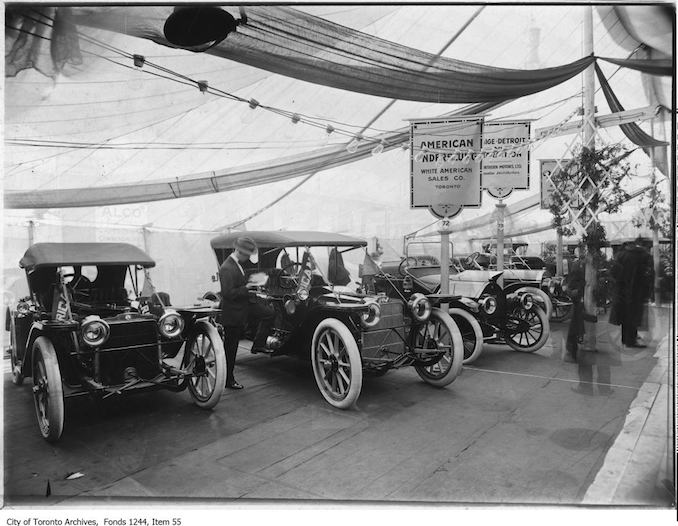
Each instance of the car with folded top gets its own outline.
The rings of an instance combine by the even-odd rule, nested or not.
[[[439,308],[445,298],[439,295],[409,294],[392,295],[367,293],[356,283],[359,263],[365,256],[366,240],[336,233],[305,231],[247,231],[246,235],[258,245],[256,260],[242,266],[248,276],[265,274],[265,279],[257,278],[262,285],[252,293],[274,309],[276,315],[272,331],[266,341],[266,352],[272,356],[293,355],[310,361],[315,382],[323,398],[334,407],[345,409],[354,406],[361,392],[364,376],[383,374],[393,369],[411,366],[426,383],[439,387],[449,385],[460,373],[463,359],[462,342],[459,330],[449,314]],[[211,244],[219,266],[233,252],[236,240],[243,233],[233,232],[213,238]],[[219,302],[219,293],[212,291],[202,297]]]
[[[219,310],[206,306],[172,307],[168,293],[155,291],[149,272],[156,262],[138,247],[126,243],[37,243],[30,246],[19,262],[25,272],[29,293],[7,312],[6,328],[10,333],[10,361],[13,384],[22,385],[25,378],[32,377],[35,412],[40,432],[47,441],[55,442],[62,436],[68,399],[86,395],[100,399],[160,389],[179,392],[187,388],[197,407],[209,409],[217,404],[224,389],[226,366],[223,344],[213,319]]]

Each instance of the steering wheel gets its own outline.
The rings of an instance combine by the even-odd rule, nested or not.
[[[89,291],[91,288],[91,281],[86,277],[81,274],[76,277],[76,273],[66,273],[68,274],[63,274],[63,278],[76,278],[70,282],[65,285],[72,290],[74,300],[78,297],[83,298],[89,298]],[[86,291],[82,289],[88,289]]]
[[[398,271],[401,276],[405,276],[409,268],[417,266],[417,258],[410,256],[401,261],[398,268]]]
[[[293,262],[282,267],[280,273],[278,277],[278,284],[280,288],[287,289],[294,289],[298,287],[299,283],[297,277],[299,271],[301,267],[301,264],[297,262]]]
[[[477,259],[480,254],[479,252],[473,252],[473,253],[466,257],[464,261],[465,266],[467,267],[471,267],[473,268],[482,270],[482,267],[477,263]]]

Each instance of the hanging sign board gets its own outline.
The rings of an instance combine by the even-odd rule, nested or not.
[[[541,199],[541,209],[549,209],[551,204],[551,197],[555,190],[555,188],[551,180],[551,176],[559,170],[557,161],[554,159],[541,159],[540,161]],[[562,159],[559,163],[563,166],[567,165],[570,159]],[[576,206],[577,202],[573,202],[571,205]]]
[[[471,207],[479,207],[481,203],[481,169],[478,154],[481,149],[483,118],[475,116],[466,118],[418,120],[412,121],[410,126],[411,208],[436,207],[440,205]]]
[[[529,160],[530,122],[522,121],[484,122],[482,146],[483,153],[482,168],[483,188],[488,190],[491,195],[504,197],[510,193],[511,189],[529,189]]]

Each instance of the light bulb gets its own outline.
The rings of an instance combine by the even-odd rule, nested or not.
[[[356,136],[346,147],[347,152],[352,154],[357,152],[358,147],[361,136]]]
[[[373,148],[371,152],[373,154],[371,155],[376,155],[381,154],[384,150],[384,142],[383,140]]]
[[[255,111],[260,104],[256,99],[250,99],[248,102],[248,109],[243,110],[240,115],[240,121],[244,124],[249,124],[254,121],[257,115]]]

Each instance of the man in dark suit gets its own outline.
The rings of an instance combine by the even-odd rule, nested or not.
[[[222,300],[222,323],[225,331],[224,342],[227,364],[226,387],[233,389],[240,389],[244,387],[234,379],[234,367],[239,341],[248,320],[253,319],[259,320],[258,327],[252,348],[252,352],[266,352],[265,342],[274,320],[274,311],[269,307],[259,302],[253,292],[257,285],[248,282],[243,266],[257,250],[255,242],[250,237],[239,237],[235,243],[235,249],[225,260],[221,266],[219,272]]]
[[[641,323],[646,305],[651,293],[653,281],[653,266],[652,257],[639,240],[635,242],[626,242],[614,258],[611,269],[611,273],[615,282],[615,287],[609,321],[613,325],[621,325],[622,335],[622,343],[628,348],[643,348],[647,346],[638,340],[638,328]]]

